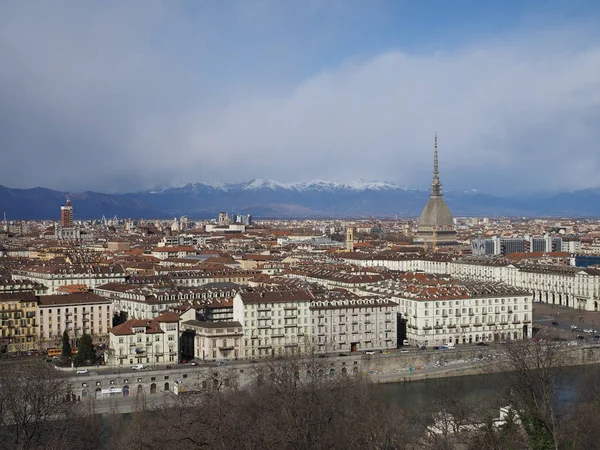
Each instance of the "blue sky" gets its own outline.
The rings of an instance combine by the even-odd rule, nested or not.
[[[346,182],[358,179],[381,180],[422,188],[430,182],[433,131],[439,132],[441,177],[445,189],[472,189],[499,194],[538,191],[574,190],[599,185],[600,68],[599,3],[591,1],[351,1],[326,0],[162,1],[155,0],[18,2],[6,0],[0,3],[0,149],[5,162],[0,167],[0,184],[12,187],[44,186],[64,190],[130,191],[161,185],[208,181],[236,182],[260,177],[292,182],[319,179]]]

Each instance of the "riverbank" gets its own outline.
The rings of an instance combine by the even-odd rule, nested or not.
[[[394,373],[371,371],[367,374],[374,383],[405,383],[424,380],[488,374],[506,372],[506,356],[501,352],[494,353],[464,361],[459,360],[439,361],[433,366],[422,366],[412,370],[400,369]],[[577,367],[596,364],[600,364],[600,345],[587,346],[565,347],[560,350],[565,353],[556,367]]]

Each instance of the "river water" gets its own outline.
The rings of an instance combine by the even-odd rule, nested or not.
[[[510,381],[505,374],[483,374],[449,378],[424,380],[405,383],[378,384],[375,389],[382,400],[390,402],[405,410],[414,411],[421,410],[434,402],[441,392],[447,391],[474,404],[496,406],[505,402],[510,385]],[[586,374],[595,373],[600,374],[600,365],[565,367],[558,369],[558,398],[560,403],[567,405],[576,399],[576,387],[579,382]]]

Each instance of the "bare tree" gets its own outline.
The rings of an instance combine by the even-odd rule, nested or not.
[[[66,380],[50,366],[38,360],[21,364],[5,364],[0,367],[0,447],[22,449],[92,449],[97,448],[101,428],[98,417],[85,410],[70,398],[67,391]]]
[[[535,450],[558,449],[560,440],[559,436],[561,427],[557,396],[559,387],[557,369],[563,363],[565,356],[564,349],[558,344],[541,340],[537,342],[525,341],[509,341],[504,345],[505,355],[500,364],[504,374],[508,379],[509,389],[506,396],[512,407],[517,410],[527,436],[529,448]]]
[[[207,383],[206,388],[178,400],[173,408],[139,415],[122,444],[123,448],[143,449],[173,446],[183,449],[209,448],[223,450],[233,448],[246,450],[263,449],[303,450],[314,449],[409,449],[415,441],[405,414],[378,398],[371,384],[361,377],[346,376],[332,372],[326,358],[308,357],[273,358],[256,368],[256,382],[250,387],[238,391],[234,385],[226,386],[220,383]]]

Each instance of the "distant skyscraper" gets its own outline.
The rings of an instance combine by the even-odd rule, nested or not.
[[[66,205],[62,206],[61,207],[61,226],[64,228],[68,228],[72,226],[73,210],[70,200],[69,196],[67,199]]]
[[[457,245],[456,236],[456,231],[452,215],[446,203],[443,198],[438,168],[438,157],[437,136],[436,134],[434,144],[434,167],[430,198],[421,214],[416,242],[421,244],[426,248],[430,248],[434,250],[436,247],[453,245]]]

